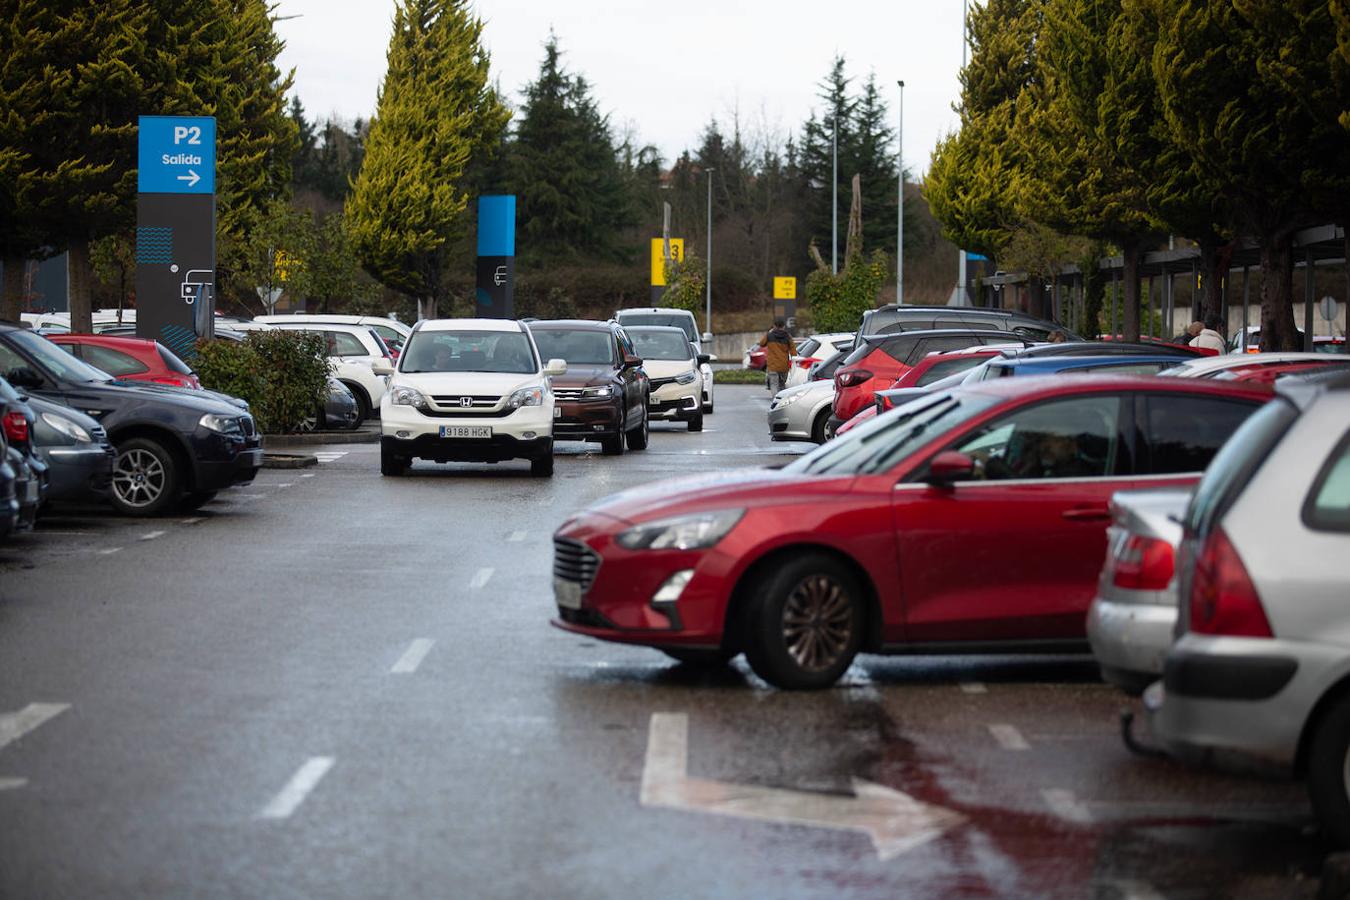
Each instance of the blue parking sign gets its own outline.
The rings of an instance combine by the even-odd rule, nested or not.
[[[178,193],[213,194],[215,186],[216,124],[214,117],[188,117],[140,116],[139,121],[138,160],[138,192],[143,193]]]

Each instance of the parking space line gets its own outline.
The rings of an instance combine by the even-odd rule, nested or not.
[[[988,689],[983,683],[977,682],[965,682],[960,684],[960,688],[964,693],[971,694],[984,694],[988,693]]]
[[[528,532],[519,530],[511,533],[507,540],[510,542],[521,542],[525,540],[527,536]]]
[[[277,820],[288,818],[305,800],[331,768],[336,760],[332,757],[317,756],[309,759],[299,768],[286,785],[259,813],[258,818]]]
[[[289,487],[293,486],[293,483],[278,483],[273,486],[279,489],[289,488]]]
[[[108,556],[119,552],[124,548],[120,547],[114,547],[110,548],[107,548],[97,551],[99,555]]]
[[[1092,822],[1092,816],[1087,807],[1076,799],[1072,791],[1058,788],[1048,788],[1041,791],[1042,797],[1050,808],[1057,816],[1066,821],[1078,824],[1088,824]]]
[[[1017,751],[1025,751],[1030,749],[1030,745],[1016,727],[1010,724],[1001,723],[987,725],[990,733],[1004,750]]]
[[[300,476],[300,477],[305,478],[311,478],[315,477],[315,473],[305,473]]]
[[[471,580],[469,587],[473,590],[482,589],[488,582],[496,570],[491,567],[484,567],[477,571]]]
[[[62,703],[32,703],[15,713],[0,714],[0,749],[70,708],[70,704]]]
[[[204,517],[192,517],[180,521],[180,525],[189,526],[198,524],[204,520]]]
[[[24,778],[12,778],[0,777],[0,791],[16,789],[22,788],[28,784],[28,780]]]
[[[147,532],[139,537],[139,540],[144,541],[153,540],[163,536],[166,532],[162,530],[157,530],[155,531]]]
[[[415,672],[434,644],[435,640],[426,638],[419,638],[413,640],[407,649],[389,670],[391,674],[410,674]]]

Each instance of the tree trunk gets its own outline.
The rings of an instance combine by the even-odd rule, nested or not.
[[[18,322],[23,308],[24,281],[26,261],[19,257],[5,257],[0,263],[3,267],[3,284],[0,288],[0,320]]]
[[[1261,305],[1261,333],[1260,350],[1265,351],[1297,351],[1302,349],[1293,315],[1292,300],[1292,277],[1293,273],[1292,236],[1288,230],[1263,235],[1261,240],[1260,263],[1262,278]]]
[[[92,321],[92,267],[90,259],[89,241],[85,239],[78,239],[71,242],[68,249],[68,304],[71,332],[86,334],[93,332]]]
[[[1123,250],[1123,270],[1124,298],[1122,306],[1122,339],[1126,342],[1137,342],[1140,338],[1140,267],[1142,255],[1141,245],[1135,241],[1124,245]]]
[[[863,254],[861,180],[859,175],[855,174],[852,180],[852,198],[848,223],[845,257],[845,267],[849,266],[855,255]]]

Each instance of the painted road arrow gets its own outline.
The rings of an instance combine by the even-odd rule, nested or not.
[[[181,175],[177,176],[177,180],[186,181],[189,187],[193,187],[201,180],[201,176],[196,173],[195,170],[189,169],[187,175]]]
[[[640,800],[643,806],[671,808],[764,821],[863,832],[870,836],[880,859],[887,860],[930,841],[966,820],[953,811],[920,802],[897,790],[854,778],[854,796],[815,793],[726,783],[687,776],[688,717],[684,714],[654,713],[651,718]]]

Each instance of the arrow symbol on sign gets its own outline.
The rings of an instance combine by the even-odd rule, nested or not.
[[[641,805],[679,809],[764,821],[863,832],[869,835],[881,860],[887,860],[930,841],[966,821],[959,813],[921,802],[895,789],[853,778],[854,796],[824,794],[726,783],[687,776],[687,744],[688,718],[685,714],[655,713],[651,718],[648,745],[640,796]]]
[[[181,175],[177,176],[177,180],[187,181],[189,187],[193,187],[201,180],[201,176],[196,173],[194,169],[189,169],[187,175]]]

